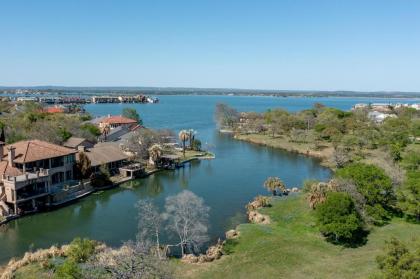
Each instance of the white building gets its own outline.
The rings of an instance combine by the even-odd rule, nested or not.
[[[387,118],[394,118],[398,117],[394,114],[390,114],[384,113],[377,111],[373,111],[368,113],[368,117],[372,120],[377,123],[381,123]]]

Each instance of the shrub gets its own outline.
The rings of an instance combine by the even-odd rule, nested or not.
[[[320,231],[329,239],[335,242],[350,243],[357,242],[359,236],[362,231],[362,222],[360,217],[357,213],[353,201],[347,193],[337,192],[329,192],[325,202],[317,206],[316,211],[316,215]]]
[[[91,185],[94,187],[105,187],[111,185],[112,185],[112,181],[110,179],[111,174],[107,166],[106,165],[102,165],[101,167],[100,165],[100,169],[99,173],[93,174],[91,181]]]
[[[81,126],[81,129],[86,131],[90,133],[92,135],[96,137],[100,136],[101,135],[101,131],[100,130],[96,125],[90,123],[86,123]]]
[[[78,279],[82,277],[81,271],[79,267],[75,261],[69,259],[65,261],[64,262],[64,263],[58,267],[55,273],[55,278],[62,279]]]
[[[407,278],[407,279],[414,278],[419,278],[420,274],[420,243],[419,239],[410,247],[414,247],[411,252],[406,245],[395,238],[390,239],[392,240],[386,242],[385,254],[377,257],[377,262],[381,271],[380,278],[392,279]]]
[[[79,238],[75,238],[70,244],[69,250],[67,251],[67,255],[68,259],[77,263],[87,262],[85,261],[95,252],[96,241],[85,238],[83,239]]]

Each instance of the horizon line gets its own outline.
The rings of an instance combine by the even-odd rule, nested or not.
[[[9,88],[17,89],[24,88],[22,89],[47,88],[79,89],[82,88],[92,89],[96,88],[107,89],[105,88],[121,89],[137,89],[135,88],[144,89],[164,89],[168,90],[173,89],[179,89],[202,90],[234,90],[251,91],[282,92],[323,92],[332,93],[336,92],[369,93],[403,93],[420,94],[420,91],[410,91],[388,90],[354,90],[338,89],[334,90],[330,89],[329,90],[313,89],[266,89],[250,88],[220,87],[193,87],[171,86],[85,86],[53,85],[32,85],[28,86],[12,85],[13,86],[5,85],[0,85],[0,89]]]

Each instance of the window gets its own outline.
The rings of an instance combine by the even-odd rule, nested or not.
[[[67,170],[69,171],[66,171],[66,180],[72,180],[73,179],[72,175],[72,171],[71,170]]]
[[[71,164],[75,162],[75,156],[74,154],[70,154],[72,155],[65,156],[65,163],[67,164]]]
[[[53,168],[60,167],[64,165],[64,157],[55,157],[57,158],[52,158],[51,161],[51,168]]]
[[[52,184],[56,184],[64,181],[64,174],[63,172],[59,172],[54,174],[53,174],[51,178],[52,182]]]

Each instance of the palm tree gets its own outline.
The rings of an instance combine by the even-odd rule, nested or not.
[[[181,140],[183,148],[183,154],[185,158],[185,154],[186,142],[188,141],[189,137],[189,132],[186,130],[181,130],[179,133],[179,139]]]
[[[160,145],[156,144],[155,144],[151,146],[148,151],[149,151],[149,160],[151,164],[155,165],[156,163],[162,155],[162,149]]]
[[[110,132],[110,126],[108,125],[106,125],[101,128],[101,133],[102,133],[104,137],[104,141],[106,141],[107,137]]]
[[[307,197],[308,202],[311,209],[315,209],[317,205],[321,204],[321,203],[325,202],[327,195],[327,193],[332,191],[336,191],[337,187],[336,183],[333,180],[327,183],[324,182],[314,183],[311,185],[310,190]]]
[[[264,182],[264,186],[268,191],[272,191],[273,196],[277,195],[276,194],[277,189],[279,189],[282,193],[286,191],[285,185],[281,179],[277,177],[270,177]]]

